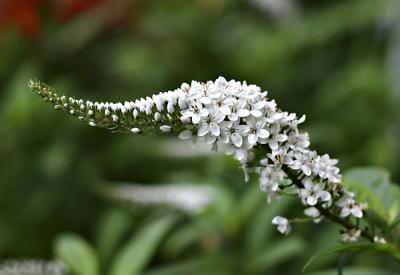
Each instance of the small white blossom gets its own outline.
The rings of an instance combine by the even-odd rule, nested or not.
[[[322,216],[320,212],[317,208],[313,207],[309,207],[304,210],[304,214],[309,217],[313,218],[314,223],[318,223],[322,220]]]
[[[258,119],[252,118],[247,119],[247,124],[249,128],[249,132],[248,139],[249,144],[256,144],[259,138],[266,138],[270,135],[269,134],[268,130],[263,127],[266,125],[266,119],[264,118]]]
[[[209,112],[209,114],[205,117],[204,117],[199,125],[198,134],[198,136],[204,136],[208,134],[209,133],[214,136],[218,137],[220,134],[220,128],[219,124],[223,121],[225,116],[223,114],[216,112]]]
[[[308,205],[312,206],[316,205],[319,201],[325,202],[330,200],[331,198],[331,194],[327,191],[324,190],[324,184],[322,183],[313,183],[308,177],[307,179],[303,181],[304,188],[298,190],[299,195],[304,203]]]
[[[343,218],[350,216],[360,219],[366,206],[357,202],[354,197],[342,186],[340,172],[335,159],[331,159],[327,154],[320,156],[309,148],[310,144],[309,135],[300,131],[298,126],[305,121],[305,116],[298,118],[296,114],[282,111],[277,106],[276,102],[267,98],[267,92],[263,92],[258,86],[219,77],[217,80],[204,83],[193,81],[189,84],[183,83],[180,88],[133,101],[114,103],[85,101],[58,95],[39,82],[33,81],[29,83],[30,88],[36,93],[53,103],[56,109],[66,111],[92,126],[100,125],[118,131],[130,131],[135,134],[143,132],[148,133],[158,129],[163,132],[172,132],[172,126],[179,132],[179,139],[191,139],[209,144],[215,152],[219,147],[226,148],[226,154],[231,155],[239,161],[246,176],[254,170],[258,175],[261,190],[267,193],[268,201],[282,193],[284,188],[289,187],[291,195],[297,193],[306,207],[304,213],[318,223],[322,218],[319,206],[329,206],[333,203],[331,191],[340,195],[336,204],[339,208],[326,208],[327,211],[336,211]],[[290,229],[290,222],[285,218],[279,216],[274,218],[273,223],[277,225],[280,232],[287,234]],[[357,230],[348,232],[344,237],[349,240],[357,237]],[[294,176],[303,183],[303,188],[299,187],[299,182],[294,180]]]
[[[290,233],[291,227],[290,223],[287,218],[280,216],[275,216],[272,220],[272,224],[277,225],[277,230],[281,233],[286,235]]]
[[[314,161],[313,171],[322,178],[324,179],[328,179],[332,182],[335,183],[340,182],[339,168],[334,165],[336,165],[338,161],[335,159],[330,159],[328,154],[326,154],[322,156],[317,156]]]
[[[354,199],[350,197],[351,198],[346,198],[341,201],[340,200],[337,204],[340,208],[341,206],[340,216],[343,217],[348,217],[346,216],[352,215],[357,218],[361,218],[363,215],[363,207],[357,203]]]
[[[294,160],[293,164],[290,165],[290,168],[296,170],[302,170],[302,171],[306,176],[310,176],[311,175],[313,166],[312,162],[315,156],[315,153],[311,151],[301,152],[299,151],[294,153]]]
[[[182,119],[191,118],[193,124],[197,124],[200,122],[201,118],[205,117],[209,115],[209,113],[208,109],[202,107],[204,106],[200,103],[192,102],[189,104],[189,108],[182,111]]]
[[[222,128],[221,135],[219,139],[222,143],[226,143],[232,142],[233,145],[237,147],[241,147],[243,143],[243,136],[244,136],[248,133],[250,129],[247,125],[241,125],[237,122],[227,121],[222,124]]]

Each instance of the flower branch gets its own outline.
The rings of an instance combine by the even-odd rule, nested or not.
[[[130,132],[134,134],[151,134],[170,133],[178,135],[180,139],[195,139],[211,145],[214,150],[223,145],[227,153],[239,161],[247,178],[248,172],[254,172],[259,178],[260,187],[267,195],[268,201],[280,196],[287,195],[289,189],[297,196],[305,207],[304,214],[316,223],[325,218],[344,227],[346,231],[343,235],[344,241],[355,241],[360,235],[373,242],[377,238],[369,231],[360,229],[358,221],[363,218],[363,211],[367,205],[356,201],[354,194],[346,190],[342,184],[340,172],[335,159],[331,159],[328,154],[320,155],[309,148],[310,142],[308,134],[300,131],[298,126],[305,121],[305,116],[299,117],[295,114],[280,110],[274,100],[269,100],[267,91],[263,91],[257,86],[220,77],[216,80],[203,83],[192,81],[190,85],[185,83],[175,90],[161,93],[148,97],[122,103],[95,102],[58,95],[55,90],[38,81],[32,81],[28,84],[32,91],[54,105],[56,109],[65,111],[91,126],[105,128],[119,132]],[[290,230],[290,222],[286,217],[277,216],[272,221],[281,233],[288,234]],[[350,223],[350,217],[356,220],[356,224]]]

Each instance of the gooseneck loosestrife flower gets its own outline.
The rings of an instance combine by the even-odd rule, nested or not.
[[[298,125],[304,122],[305,116],[298,118],[296,114],[281,111],[274,100],[267,98],[267,91],[263,91],[257,86],[220,77],[214,81],[203,83],[192,81],[190,85],[186,83],[174,91],[163,92],[152,96],[122,103],[98,102],[85,101],[71,97],[59,96],[53,89],[38,81],[30,81],[29,86],[34,92],[53,104],[56,109],[65,111],[91,126],[106,128],[118,132],[129,132],[133,134],[176,134],[181,139],[197,139],[211,145],[216,150],[221,144],[226,149],[226,153],[232,156],[240,162],[246,176],[250,171],[258,176],[261,190],[266,192],[269,201],[286,193],[297,195],[305,208],[304,214],[316,223],[325,218],[341,225],[345,230],[343,241],[354,241],[361,235],[373,243],[375,236],[369,231],[358,226],[366,205],[356,201],[354,194],[346,190],[342,185],[337,160],[331,158],[326,154],[321,156],[309,148],[310,143],[308,134],[300,132]],[[291,228],[291,220],[277,215],[272,221],[281,233],[288,234]]]

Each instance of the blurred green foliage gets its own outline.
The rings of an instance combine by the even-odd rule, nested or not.
[[[53,242],[63,231],[76,234],[57,238],[56,247],[57,255],[68,261],[69,256],[64,254],[65,238],[72,238],[77,246],[96,254],[100,271],[110,268],[120,275],[121,266],[133,264],[124,257],[141,245],[149,258],[137,259],[134,269],[147,270],[149,274],[185,274],[187,270],[210,274],[298,274],[307,259],[318,250],[332,245],[339,239],[336,227],[328,225],[301,225],[287,238],[280,237],[270,225],[270,219],[275,213],[300,211],[291,200],[268,205],[255,182],[245,185],[237,163],[222,156],[180,156],[168,154],[165,142],[150,138],[115,134],[87,127],[68,117],[53,111],[28,92],[27,80],[36,77],[74,96],[97,100],[117,101],[137,98],[177,87],[184,81],[213,79],[220,75],[257,84],[266,89],[283,109],[307,115],[307,124],[302,128],[310,133],[314,148],[340,159],[340,167],[347,168],[357,165],[372,165],[386,167],[399,181],[398,92],[388,77],[390,51],[395,48],[396,18],[393,14],[395,1],[386,0],[316,1],[294,1],[294,12],[287,16],[271,16],[271,12],[254,1],[194,1],[173,0],[124,2],[122,12],[113,1],[101,1],[67,21],[59,20],[48,5],[39,6],[37,10],[42,20],[40,31],[36,38],[26,38],[10,27],[0,33],[0,208],[0,258],[53,257]],[[198,182],[210,184],[224,190],[219,207],[203,216],[187,217],[180,214],[171,221],[156,220],[157,210],[144,210],[139,207],[127,212],[109,213],[116,206],[96,194],[93,183],[101,179],[109,181],[162,182]],[[394,264],[382,256],[373,256],[362,259],[352,257],[352,262],[381,267]],[[320,267],[335,268],[335,261],[320,262]],[[136,233],[144,239],[141,243],[135,239]],[[350,274],[365,274],[360,268]],[[149,215],[155,220],[145,220]]]

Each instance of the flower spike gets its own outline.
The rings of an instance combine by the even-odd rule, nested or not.
[[[284,193],[283,189],[290,187],[294,188],[306,210],[305,214],[318,223],[323,217],[342,225],[348,232],[359,231],[357,219],[363,218],[363,205],[356,201],[353,194],[345,190],[341,183],[341,177],[336,159],[332,159],[326,154],[321,156],[309,148],[310,143],[308,134],[300,131],[298,125],[304,122],[305,116],[298,118],[295,114],[279,110],[276,102],[267,98],[267,93],[258,86],[219,77],[218,79],[204,83],[192,81],[190,85],[185,83],[173,91],[159,93],[152,96],[122,103],[94,102],[57,95],[55,90],[39,81],[30,81],[29,86],[32,91],[54,105],[57,110],[65,111],[91,126],[105,128],[115,131],[139,134],[175,134],[182,139],[197,139],[211,145],[215,149],[220,145],[225,145],[227,154],[231,155],[240,162],[245,171],[255,171],[259,178],[261,190],[267,193],[268,201]],[[278,230],[286,235],[289,231],[290,222],[285,218],[278,216],[272,222],[278,226]],[[360,231],[360,234],[355,234],[345,240],[352,240],[360,235],[372,241],[374,237],[367,231]],[[351,215],[355,222],[346,217]]]

